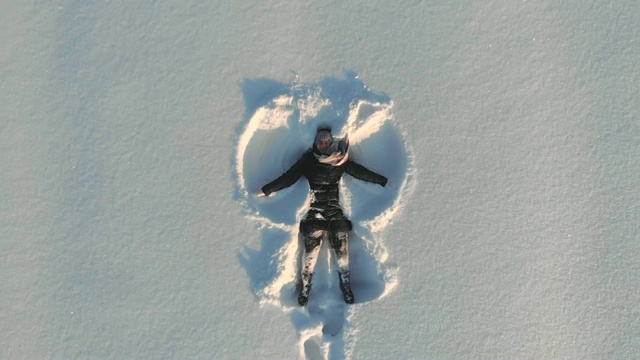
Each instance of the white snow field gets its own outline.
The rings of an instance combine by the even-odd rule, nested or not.
[[[0,359],[508,359],[631,359],[640,357],[640,3],[631,0],[578,2],[540,1],[312,1],[30,1],[4,0],[0,5]],[[391,179],[386,188],[345,177],[341,185],[343,205],[355,225],[350,244],[356,304],[343,304],[330,248],[324,244],[307,308],[297,306],[295,290],[300,250],[297,223],[306,211],[308,188],[304,180],[269,197],[257,197],[260,187],[286,170],[309,145],[320,123],[329,123],[338,136],[349,134],[353,159]]]

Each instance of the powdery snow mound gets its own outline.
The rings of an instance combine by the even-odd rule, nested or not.
[[[349,319],[360,303],[376,300],[389,294],[398,284],[398,267],[390,260],[381,233],[400,212],[405,197],[410,191],[411,157],[407,146],[392,117],[393,103],[388,96],[372,93],[354,73],[348,73],[346,79],[326,78],[314,84],[304,84],[298,81],[286,84],[267,79],[247,79],[242,86],[245,98],[246,114],[240,133],[235,162],[237,180],[236,198],[247,210],[246,216],[248,223],[257,224],[263,229],[261,241],[249,241],[238,255],[239,261],[249,276],[252,291],[258,303],[279,307],[290,316],[298,335],[301,357],[311,358],[347,358],[354,339],[355,330],[349,326]],[[303,178],[292,186],[268,197],[261,197],[261,187],[287,170],[312,143],[317,127],[330,124],[336,137],[348,136],[350,140],[350,158],[390,179],[386,187],[360,181],[345,175],[341,184],[341,201],[345,212],[353,222],[354,228],[349,240],[353,290],[356,297],[356,305],[348,306],[343,302],[331,249],[325,240],[317,265],[309,304],[303,309],[297,303],[299,267],[303,249],[297,225],[308,209],[308,182]]]

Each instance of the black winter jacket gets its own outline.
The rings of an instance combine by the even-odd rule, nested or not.
[[[343,165],[335,166],[319,162],[314,155],[313,150],[309,149],[303,155],[297,162],[282,175],[273,181],[262,187],[262,191],[266,195],[292,185],[303,175],[308,181],[313,196],[311,207],[322,209],[335,208],[339,208],[339,194],[338,187],[339,181],[345,172],[357,179],[385,186],[387,182],[387,178],[374,172],[359,164],[351,160],[347,160]]]

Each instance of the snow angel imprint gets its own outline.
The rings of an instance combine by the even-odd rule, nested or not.
[[[343,303],[364,302],[379,298],[389,293],[397,285],[397,267],[390,262],[382,232],[399,212],[409,179],[409,158],[404,141],[393,121],[391,111],[393,104],[387,96],[373,93],[354,75],[345,80],[327,78],[316,84],[283,84],[268,79],[246,80],[243,86],[247,115],[239,139],[236,157],[236,199],[246,207],[248,219],[260,225],[263,230],[260,244],[248,239],[238,258],[250,277],[252,290],[259,301],[289,308],[313,302],[317,295],[330,296],[335,282],[340,289]],[[327,277],[324,270],[333,271],[330,265],[316,266],[323,242],[332,247],[338,276]],[[303,177],[309,181],[299,181]]]

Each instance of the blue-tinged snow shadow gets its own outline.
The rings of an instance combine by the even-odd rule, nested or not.
[[[243,126],[260,107],[266,106],[276,98],[283,95],[290,93],[290,85],[266,78],[258,78],[256,79],[244,79],[241,86],[243,96],[245,105],[244,121]]]
[[[386,289],[386,276],[385,271],[381,269],[379,261],[374,255],[374,249],[371,249],[372,243],[372,234],[366,229],[357,225],[349,239],[351,284],[354,295],[358,304],[367,302],[379,299]]]
[[[245,246],[237,255],[239,263],[245,270],[249,277],[252,294],[258,299],[261,291],[271,284],[278,278],[280,272],[281,260],[279,255],[280,251],[290,240],[290,233],[281,229],[273,228],[263,229],[261,245],[259,249],[255,249]]]
[[[283,173],[298,160],[296,155],[302,151],[287,141],[290,135],[285,127],[270,131],[262,130],[256,131],[247,145],[245,152],[246,156],[242,165],[242,173],[249,175],[244,177],[245,187],[246,203],[253,213],[266,218],[275,223],[280,223],[291,225],[295,223],[297,210],[307,198],[309,188],[302,182],[298,182],[292,186],[276,193],[267,198],[263,198],[259,196],[262,187]]]
[[[350,152],[353,159],[368,168],[378,173],[383,174],[388,178],[388,183],[384,188],[379,185],[360,181],[349,176],[344,177],[345,184],[351,195],[351,216],[352,220],[359,222],[372,220],[394,206],[400,194],[401,187],[407,176],[409,165],[409,156],[400,135],[389,121],[381,126],[380,130],[353,146]]]
[[[319,86],[322,90],[322,95],[331,101],[333,111],[332,116],[345,119],[348,115],[355,101],[364,100],[375,103],[388,103],[391,99],[386,93],[374,93],[361,81],[356,73],[352,71],[346,71],[344,79],[333,77],[326,77],[319,82]]]

